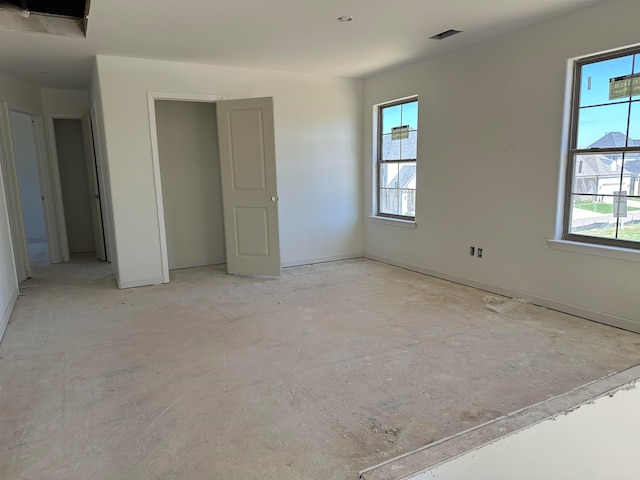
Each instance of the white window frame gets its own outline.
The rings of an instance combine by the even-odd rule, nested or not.
[[[581,72],[583,66],[630,55],[640,55],[640,45],[632,48],[628,48],[578,59],[573,62],[573,72],[571,90],[571,107],[568,150],[567,157],[563,210],[562,241],[568,244],[572,243],[576,245],[582,244],[598,248],[598,250],[610,248],[629,250],[640,250],[640,241],[599,237],[571,232],[571,219],[573,206],[572,197],[574,193],[573,188],[575,184],[574,178],[575,162],[580,155],[591,154],[613,154],[640,153],[640,146],[633,146],[602,148],[577,148],[581,85]],[[640,200],[640,192],[636,191],[631,198],[635,197]],[[629,104],[636,103],[640,104],[640,100],[627,100]],[[628,139],[630,133],[627,128],[626,134]]]
[[[381,165],[391,163],[398,163],[412,161],[416,162],[416,179],[418,161],[417,144],[416,147],[416,159],[401,159],[389,161],[382,161],[383,118],[382,112],[386,108],[406,104],[414,102],[418,102],[418,96],[414,95],[379,104],[375,106],[375,115],[374,132],[375,142],[374,167],[374,179],[373,186],[374,190],[373,207],[373,214],[372,219],[384,222],[389,221],[399,224],[411,227],[415,226],[415,210],[413,216],[402,215],[386,213],[380,211],[381,196]],[[415,192],[416,197],[415,201],[417,204],[417,184]],[[416,142],[419,135],[416,129]]]

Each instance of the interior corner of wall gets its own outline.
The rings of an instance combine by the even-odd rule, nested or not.
[[[0,341],[1,341],[8,325],[9,320],[12,313],[19,294],[19,290],[16,282],[15,287],[8,300],[8,302],[3,312],[2,317],[0,317]]]

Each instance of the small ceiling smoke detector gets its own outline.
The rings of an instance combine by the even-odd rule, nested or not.
[[[338,21],[343,22],[349,22],[353,20],[353,17],[349,16],[340,16],[339,18],[338,16]]]
[[[456,35],[463,32],[462,31],[454,30],[455,29],[452,29],[445,31],[431,37],[429,38],[431,39],[438,40],[442,40],[455,35]]]

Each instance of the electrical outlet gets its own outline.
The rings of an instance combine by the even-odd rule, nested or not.
[[[477,256],[478,258],[482,258],[483,256],[483,249],[481,248],[477,248]]]
[[[469,253],[471,257],[475,256],[475,247],[471,246],[469,250]]]

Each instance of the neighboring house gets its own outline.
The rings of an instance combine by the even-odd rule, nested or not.
[[[392,179],[385,183],[385,187],[390,189],[391,192],[395,192],[399,197],[398,199],[400,203],[400,212],[404,215],[415,215],[416,203],[416,166],[414,162],[413,164],[400,164],[399,171]]]
[[[625,158],[624,166],[620,155],[613,155],[596,154],[592,155],[580,155],[576,162],[576,170],[574,192],[590,195],[601,195],[595,200],[611,203],[611,197],[607,197],[617,191],[626,191],[629,196],[638,194],[640,179],[640,155]],[[587,148],[614,148],[626,145],[626,136],[619,132],[609,132]],[[629,145],[640,146],[640,140],[628,138]]]
[[[409,131],[407,139],[399,139],[393,140],[390,134],[383,137],[382,151],[385,159],[407,159],[407,163],[398,163],[398,171],[393,173],[393,169],[388,170],[388,176],[381,179],[382,187],[388,189],[388,197],[384,201],[388,202],[387,211],[392,211],[396,208],[389,208],[389,204],[399,206],[399,214],[411,216],[415,215],[416,205],[416,162],[413,160],[417,158],[417,131]]]

